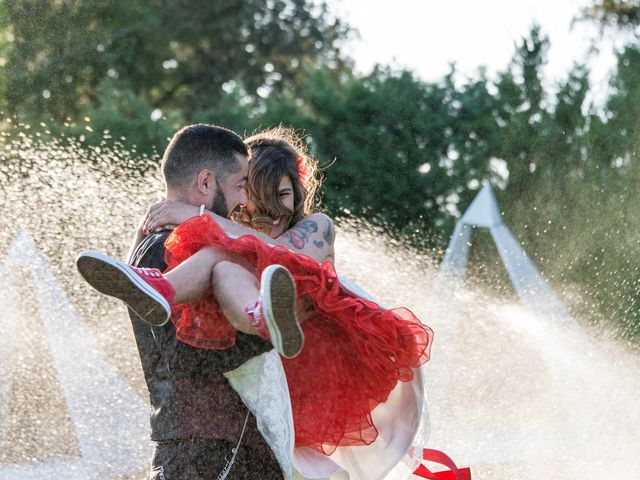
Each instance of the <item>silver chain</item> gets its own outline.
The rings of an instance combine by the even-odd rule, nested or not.
[[[236,447],[231,449],[231,458],[225,457],[226,463],[222,470],[217,477],[216,480],[226,480],[232,468],[240,446],[247,424],[249,417],[251,411],[247,410],[247,414],[245,418],[244,424]]]

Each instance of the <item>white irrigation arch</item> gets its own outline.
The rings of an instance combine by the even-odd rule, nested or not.
[[[19,302],[12,287],[20,283],[20,271],[28,271],[36,295],[39,318],[29,320],[42,323],[59,384],[62,391],[81,454],[80,458],[52,458],[20,464],[0,464],[0,478],[4,480],[20,480],[65,478],[71,480],[95,480],[139,473],[147,467],[150,453],[148,420],[149,406],[138,396],[110,363],[56,278],[47,260],[25,232],[20,231],[0,266],[0,302],[5,309]],[[0,317],[0,369],[0,447],[6,440],[10,395],[13,379],[12,369],[15,349],[29,347],[20,344],[20,339],[11,338],[11,332],[16,330],[14,323],[22,318],[5,310]]]
[[[518,296],[524,305],[536,313],[556,318],[560,323],[575,330],[579,330],[577,324],[548,283],[534,265],[510,230],[504,223],[491,188],[488,184],[485,184],[457,224],[440,267],[430,298],[437,298],[444,289],[460,287],[465,277],[468,261],[469,250],[472,244],[472,233],[475,227],[488,229],[507,272]]]

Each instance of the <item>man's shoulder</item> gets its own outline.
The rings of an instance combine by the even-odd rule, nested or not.
[[[162,230],[160,231],[151,233],[142,240],[135,250],[132,256],[131,263],[135,266],[157,268],[162,270],[166,269],[166,264],[164,259],[165,249],[164,243],[171,232],[170,230]]]

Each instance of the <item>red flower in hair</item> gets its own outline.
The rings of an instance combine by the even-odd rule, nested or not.
[[[309,178],[310,173],[304,157],[299,155],[296,159],[296,163],[299,180],[300,184],[304,186]]]

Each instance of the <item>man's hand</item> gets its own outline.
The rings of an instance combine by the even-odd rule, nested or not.
[[[163,227],[178,225],[188,219],[199,214],[199,207],[180,202],[168,200],[163,200],[150,206],[146,216],[145,226],[144,227],[147,232],[151,232]]]

